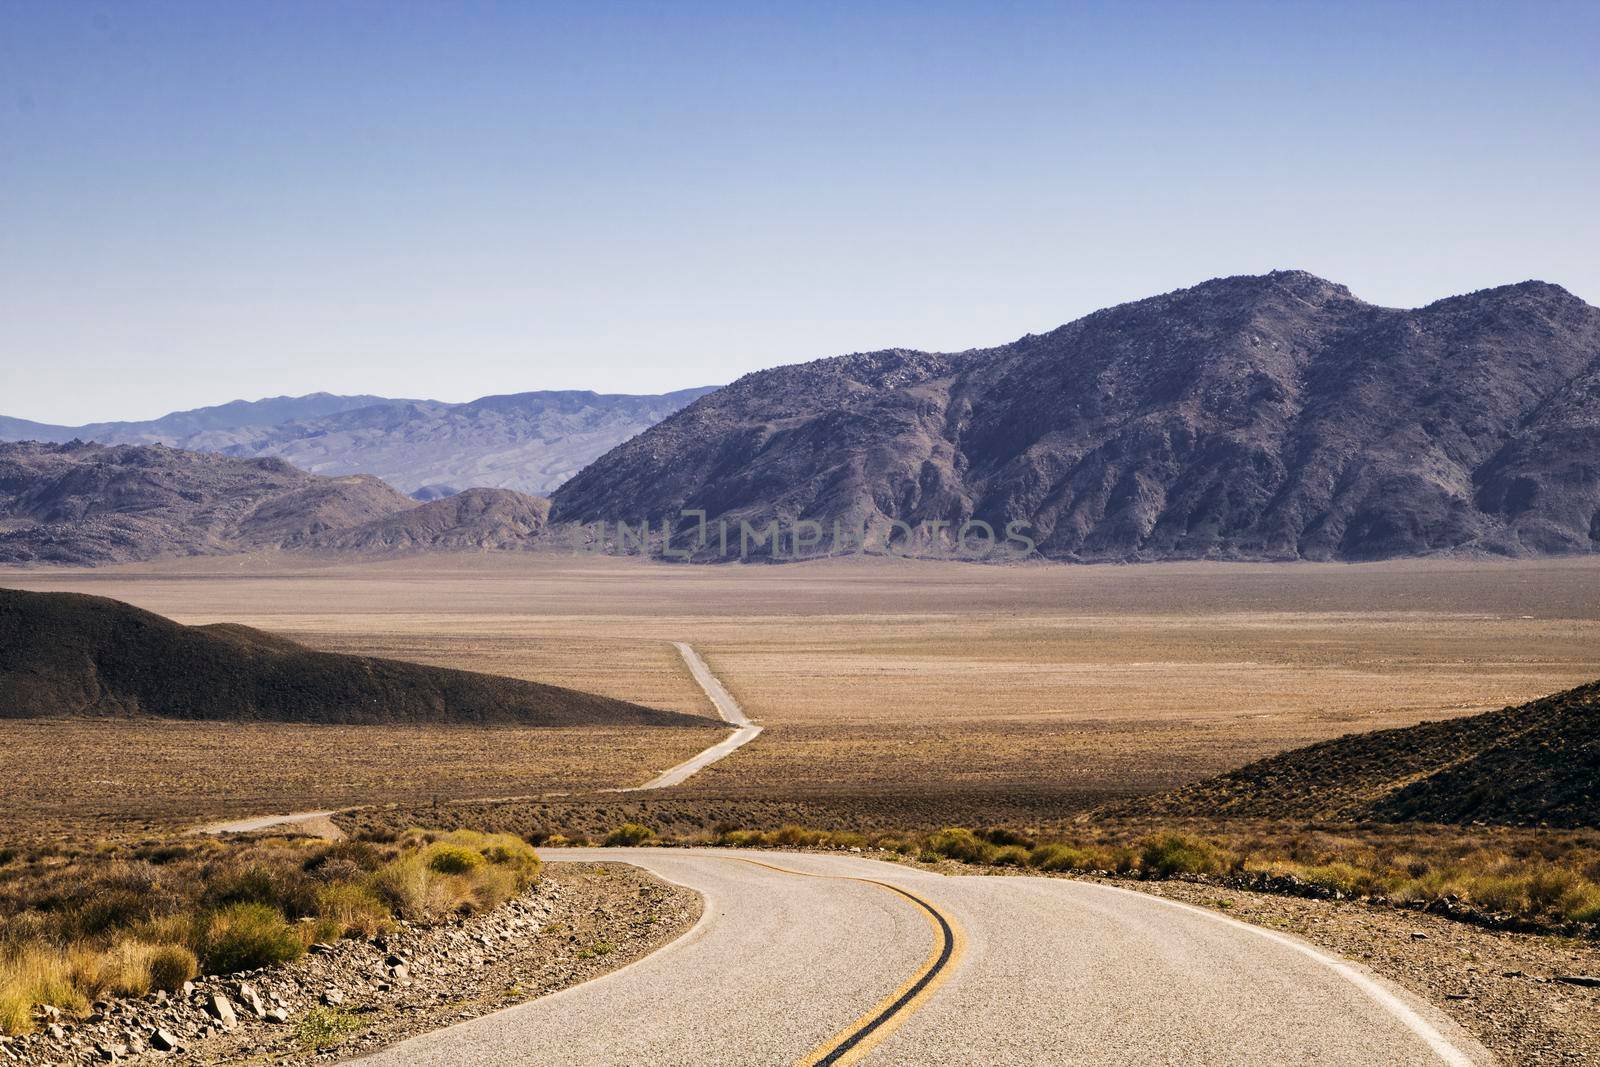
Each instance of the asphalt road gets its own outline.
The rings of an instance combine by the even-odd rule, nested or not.
[[[1397,1065],[1491,1063],[1492,1058],[1437,1010],[1306,943],[1214,913],[1106,885],[1037,877],[949,877],[852,856],[720,850],[544,850],[545,860],[626,860],[700,892],[707,902],[701,923],[676,942],[627,968],[557,994],[404,1042],[361,1062],[377,1065],[727,1065],[864,1063],[906,1065],[1040,1064]]]

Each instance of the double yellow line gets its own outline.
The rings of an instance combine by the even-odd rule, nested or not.
[[[869,878],[798,871],[739,856],[742,861],[774,871],[797,876],[855,881],[874,886],[906,899],[921,911],[934,933],[934,944],[928,957],[913,975],[866,1013],[797,1062],[793,1067],[844,1067],[858,1062],[895,1030],[921,1006],[943,982],[964,953],[966,937],[959,924],[923,898],[890,883]]]

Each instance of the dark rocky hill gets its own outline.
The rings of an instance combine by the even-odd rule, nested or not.
[[[946,355],[891,349],[760,371],[718,390],[601,457],[553,494],[553,522],[674,519],[685,508],[733,522],[808,519],[870,530],[869,542],[905,538],[892,524],[1023,523],[1047,558],[1084,560],[1191,558],[1360,560],[1451,551],[1528,555],[1600,550],[1600,311],[1553,284],[1530,282],[1477,292],[1410,310],[1376,307],[1317,277],[1292,271],[1230,278],[1108,309],[1052,331],[995,348]]]
[[[1284,753],[1167,795],[1132,802],[1124,811],[1141,814],[1377,822],[1471,823],[1600,827],[1600,685],[1599,681],[1520,706],[1474,716],[1406,728],[1351,735]]]
[[[73,716],[150,716],[189,720],[264,721],[355,724],[416,723],[543,726],[626,725],[681,727],[707,726],[704,719],[539,683],[384,659],[318,652],[276,636],[238,625],[189,627],[114,600],[70,593],[39,593],[0,589],[0,719]]]

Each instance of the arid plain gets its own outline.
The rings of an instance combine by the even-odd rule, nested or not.
[[[858,559],[787,565],[691,566],[553,555],[491,554],[355,563],[273,555],[169,562],[91,571],[29,570],[0,573],[3,586],[108,595],[189,623],[238,622],[287,635],[323,649],[389,656],[567,685],[660,707],[712,715],[670,642],[691,641],[765,732],[756,742],[654,801],[761,824],[783,819],[873,827],[947,822],[1053,824],[1114,798],[1171,787],[1311,740],[1501,707],[1600,676],[1600,559],[1521,562],[1435,560],[1364,565],[1170,564],[1130,566],[996,566]],[[373,803],[412,806],[474,798],[592,792],[640,783],[710,742],[700,731],[323,726],[78,720],[17,722],[0,760],[13,830],[131,832],[219,817]]]

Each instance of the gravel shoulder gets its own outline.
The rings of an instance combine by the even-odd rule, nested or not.
[[[1293,934],[1362,965],[1435,1004],[1507,1064],[1594,1064],[1600,1061],[1600,989],[1560,980],[1564,977],[1600,975],[1600,945],[1575,939],[1489,930],[1433,915],[1356,902],[1300,899],[1176,881],[1152,882],[1104,880],[1111,884],[1218,910],[1244,921]]]
[[[635,866],[612,863],[550,863],[532,891],[489,913],[435,928],[407,927],[373,941],[349,940],[316,951],[284,967],[198,982],[190,995],[105,1002],[87,1022],[9,1042],[0,1052],[0,1063],[73,1064],[115,1061],[172,1064],[318,1064],[348,1059],[423,1033],[486,1014],[590,980],[642,958],[689,930],[701,915],[702,901],[696,892],[665,882]],[[227,999],[228,1009],[222,1020],[212,1006],[217,995]],[[160,1049],[163,1043],[178,1045],[178,1051]]]

